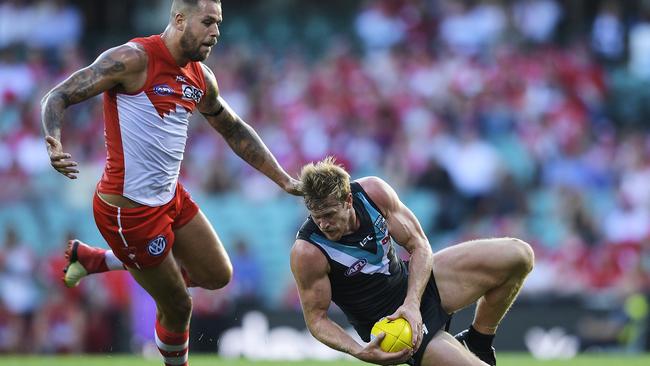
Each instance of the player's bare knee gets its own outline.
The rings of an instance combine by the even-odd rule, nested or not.
[[[525,277],[528,273],[532,271],[534,264],[534,252],[531,246],[524,241],[516,238],[507,238],[509,250],[512,256],[512,269],[514,274],[523,276]]]
[[[233,274],[233,270],[232,265],[228,263],[217,270],[211,275],[209,279],[202,284],[202,287],[206,289],[213,290],[219,289],[225,287],[232,279]]]

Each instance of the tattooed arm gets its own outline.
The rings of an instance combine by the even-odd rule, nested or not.
[[[279,164],[276,159],[266,146],[254,129],[240,118],[219,95],[218,85],[213,73],[207,66],[203,65],[206,84],[206,93],[198,108],[213,128],[222,135],[234,152],[249,164],[268,177],[290,194],[299,195],[299,181],[290,177]]]
[[[52,166],[60,173],[71,179],[75,179],[78,172],[76,168],[77,163],[71,160],[70,154],[64,153],[61,144],[61,128],[64,112],[68,106],[79,103],[112,88],[116,87],[126,91],[136,91],[146,80],[146,72],[147,58],[146,53],[139,45],[130,43],[107,50],[101,54],[91,65],[76,72],[45,95],[41,102],[41,113],[43,129]]]

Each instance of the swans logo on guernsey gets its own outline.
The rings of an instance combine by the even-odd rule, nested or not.
[[[166,239],[163,235],[159,235],[159,236],[152,240],[148,243],[147,249],[150,255],[154,256],[158,256],[165,252],[164,251],[166,247]]]
[[[171,95],[174,93],[173,88],[166,84],[158,84],[153,87],[153,89],[154,93],[160,96],[166,96]]]
[[[357,274],[365,267],[367,263],[367,259],[363,258],[353,263],[345,272],[345,276],[350,277],[351,277]]]
[[[191,85],[183,85],[182,88],[182,98],[186,100],[192,100],[196,103],[199,103],[203,95],[203,91]]]

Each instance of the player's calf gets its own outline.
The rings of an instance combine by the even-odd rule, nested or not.
[[[155,341],[161,355],[162,355],[165,365],[184,366],[188,366],[189,325],[192,307],[192,302],[191,298],[187,292],[182,293],[170,293],[169,299],[163,300],[158,299],[156,303],[158,310],[157,318],[155,328]]]

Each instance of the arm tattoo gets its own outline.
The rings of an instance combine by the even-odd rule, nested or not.
[[[223,123],[221,123],[218,130],[235,153],[251,165],[259,170],[268,160],[275,160],[258,135],[252,128],[237,118]]]
[[[99,91],[95,90],[97,81],[103,77],[111,76],[120,72],[124,71],[126,67],[123,62],[112,59],[110,55],[106,55],[87,68],[76,73],[62,85],[62,91],[66,97],[67,101],[67,105],[78,103],[97,94]]]
[[[42,102],[42,121],[45,134],[60,138],[60,129],[65,108],[73,104],[78,103],[96,95],[103,91],[99,89],[97,83],[104,77],[109,77],[118,73],[125,71],[126,67],[124,63],[114,59],[109,55],[104,55],[94,63],[88,67],[78,71],[60,85],[45,96]]]

